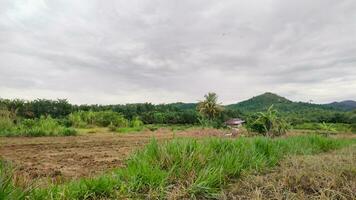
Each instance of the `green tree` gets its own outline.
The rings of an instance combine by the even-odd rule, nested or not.
[[[199,102],[197,108],[198,112],[203,116],[209,119],[210,120],[212,120],[219,116],[222,111],[223,111],[223,107],[218,103],[217,104],[218,97],[216,93],[209,93],[203,96],[206,98],[204,100]]]

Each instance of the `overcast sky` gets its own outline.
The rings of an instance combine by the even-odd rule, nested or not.
[[[350,0],[207,0],[111,0],[47,0],[0,0],[0,97],[29,99],[40,98],[66,98],[73,103],[125,103],[142,102],[165,103],[178,101],[194,102],[202,98],[205,93],[214,90],[220,97],[220,101],[225,104],[237,102],[268,91],[276,93],[293,100],[321,103],[349,99],[356,100],[356,0]]]

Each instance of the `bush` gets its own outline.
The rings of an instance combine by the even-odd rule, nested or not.
[[[43,116],[39,119],[26,119],[20,122],[18,125],[14,126],[10,129],[2,131],[2,135],[11,136],[29,136],[33,137],[40,136],[64,136],[75,135],[76,133],[75,129],[65,127],[59,124],[58,121],[50,117],[45,117]]]
[[[351,125],[351,129],[352,133],[356,133],[356,123],[352,124]]]
[[[77,112],[71,113],[68,117],[68,118],[74,127],[83,128],[85,128],[91,126],[97,126],[106,127],[110,126],[121,127],[127,127],[128,125],[128,120],[127,120],[119,113],[111,111],[101,111],[97,112],[89,111],[79,111]]]
[[[131,120],[130,125],[132,127],[141,127],[145,124],[137,117],[135,117]]]
[[[14,121],[16,119],[16,115],[15,115],[11,112],[6,109],[0,109],[0,135],[2,131],[3,132],[7,131],[11,129],[15,126]]]
[[[248,127],[250,131],[259,133],[265,136],[278,136],[286,134],[287,130],[289,129],[289,125],[285,120],[280,117],[278,111],[272,108],[274,107],[272,106],[265,112],[261,112],[257,113],[256,118],[252,123],[250,121],[247,127]]]

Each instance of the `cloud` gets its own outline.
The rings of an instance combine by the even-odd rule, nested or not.
[[[219,94],[223,103],[231,103],[242,100],[266,91],[276,92],[294,100],[313,100],[320,103],[345,99],[356,99],[355,84],[356,66],[356,2],[352,0],[331,0],[299,1],[269,0],[261,2],[256,0],[226,1],[211,0],[183,1],[160,0],[148,1],[85,1],[5,0],[0,3],[0,97],[9,98],[66,98],[75,103],[121,103],[150,101],[156,103],[182,101],[193,102],[201,98],[205,92],[214,91]]]

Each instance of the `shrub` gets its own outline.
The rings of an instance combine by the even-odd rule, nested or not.
[[[15,126],[14,121],[16,117],[16,115],[15,115],[11,112],[6,109],[0,109],[0,135],[1,133],[1,132],[5,132],[11,129]]]
[[[61,125],[54,119],[50,117],[45,117],[43,116],[39,119],[26,119],[20,122],[19,123],[18,125],[14,126],[10,129],[3,131],[2,134],[8,136],[30,136],[34,137],[39,136],[64,136],[75,135],[76,133],[75,129],[65,127]]]
[[[352,124],[351,125],[351,129],[352,133],[356,133],[356,123]]]
[[[106,127],[110,126],[121,127],[127,127],[128,125],[128,120],[127,120],[119,113],[111,111],[101,111],[97,112],[89,111],[80,111],[72,113],[68,116],[69,121],[70,120],[74,127],[83,128],[85,128],[89,126],[97,126]]]
[[[247,126],[251,131],[256,132],[262,134],[266,136],[279,136],[285,134],[289,128],[289,124],[283,119],[278,115],[278,111],[272,108],[274,107],[272,106],[265,112],[261,112],[257,113],[257,119]]]
[[[135,117],[131,120],[130,125],[132,127],[141,127],[145,124],[137,117]]]

